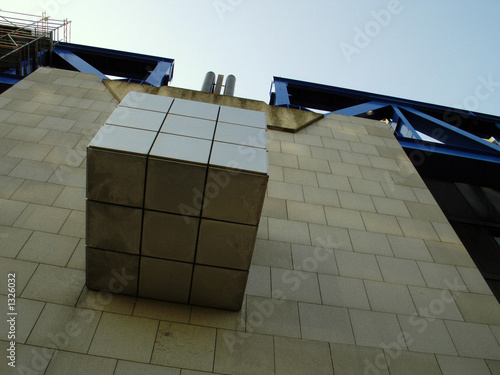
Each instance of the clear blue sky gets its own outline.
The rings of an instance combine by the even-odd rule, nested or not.
[[[26,0],[9,3],[3,0],[0,9],[38,14],[44,9],[51,18],[72,20],[72,42],[172,58],[176,59],[173,86],[199,90],[206,72],[211,70],[218,74],[233,74],[237,77],[236,96],[268,101],[272,76],[279,76],[395,96],[500,115],[500,0],[316,0],[305,1],[289,0],[144,0],[140,1],[116,0]]]

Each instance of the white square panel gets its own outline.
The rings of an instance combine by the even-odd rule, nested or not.
[[[266,149],[267,143],[267,138],[266,129],[262,129],[254,127],[218,122],[215,135],[215,140],[221,142],[232,143],[247,146]]]
[[[264,112],[243,109],[231,107],[221,106],[221,108],[218,120],[220,122],[224,122],[256,127],[266,129],[266,117]]]
[[[150,153],[151,157],[152,156],[202,164],[207,164],[209,159],[211,146],[211,141],[203,139],[160,133],[157,138]]]
[[[215,121],[191,117],[169,114],[166,119],[161,129],[161,133],[168,133],[172,134],[212,140],[214,135],[215,127]]]
[[[130,91],[120,103],[119,105],[123,107],[128,107],[140,109],[160,112],[167,113],[173,101],[173,98],[157,95],[136,92]]]
[[[126,107],[119,107],[114,110],[110,117],[107,119],[106,124],[116,125],[121,126],[139,129],[148,130],[157,132],[161,127],[165,118],[166,114],[164,113]]]
[[[149,131],[135,129],[109,125],[104,125],[95,136],[88,146],[91,148],[97,148],[118,151],[128,152],[147,155],[151,147],[156,136],[156,133]]]
[[[218,115],[219,110],[219,106],[214,104],[207,103],[195,101],[186,100],[182,99],[175,99],[173,104],[169,113],[174,114],[193,117],[201,118],[211,120],[216,120]]]
[[[210,166],[217,166],[231,169],[242,170],[255,173],[266,174],[268,173],[268,160],[267,151],[263,149],[239,145],[220,142],[214,142],[211,154],[210,161]]]

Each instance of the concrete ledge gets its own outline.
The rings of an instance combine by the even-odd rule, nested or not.
[[[121,101],[130,91],[140,92],[209,103],[226,106],[259,111],[266,113],[268,128],[275,130],[290,132],[294,133],[323,118],[322,114],[281,107],[271,106],[264,102],[255,100],[214,94],[168,86],[157,87],[119,81],[109,80],[103,80],[103,82],[117,100]]]

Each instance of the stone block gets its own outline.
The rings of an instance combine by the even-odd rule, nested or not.
[[[239,310],[242,304],[245,290],[246,283],[248,276],[248,271],[236,270],[213,267],[201,265],[194,265],[193,280],[190,298],[190,303],[195,305],[221,308],[231,310]]]
[[[113,292],[166,301],[235,310],[241,308],[256,238],[267,234],[267,218],[259,225],[269,176],[265,114],[259,112],[221,107],[217,105],[131,92],[125,97],[93,139],[87,150],[87,287],[99,290],[105,288]],[[133,274],[133,283],[126,290],[113,285],[117,270]],[[62,230],[68,232],[72,223],[78,221],[75,215]]]
[[[105,290],[111,292],[134,296],[137,296],[137,289],[139,273],[139,256],[135,255],[120,253],[92,248],[87,246],[86,251],[86,285],[89,289],[101,291]]]
[[[248,270],[251,262],[257,231],[257,226],[245,225],[205,219],[201,220],[196,257],[196,263],[205,265],[244,270]]]
[[[189,263],[184,263],[141,256],[138,296],[140,297],[164,300],[180,303],[188,303],[190,286],[193,269],[193,265]]]
[[[193,262],[194,259],[199,222],[199,218],[190,218],[186,221],[184,216],[160,212],[144,210],[144,216],[142,232],[142,244],[141,255],[164,259],[189,262]]]
[[[142,210],[135,208],[109,204],[87,200],[86,231],[87,246],[106,250],[139,255],[140,251],[141,239]]]

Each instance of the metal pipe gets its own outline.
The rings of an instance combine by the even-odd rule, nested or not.
[[[235,76],[231,74],[226,78],[226,81],[224,91],[224,95],[230,96],[234,96],[235,86],[236,81],[236,77]]]
[[[215,81],[215,73],[211,71],[209,71],[208,73],[207,71],[201,90],[202,92],[206,92],[210,93],[213,92],[213,88]]]

